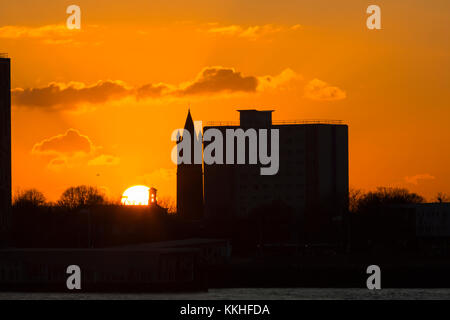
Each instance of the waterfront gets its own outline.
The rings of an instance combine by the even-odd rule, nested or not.
[[[440,289],[385,289],[373,291],[367,289],[353,288],[336,289],[324,288],[235,288],[233,289],[211,289],[207,292],[195,293],[144,293],[140,294],[132,293],[33,293],[11,292],[0,292],[0,300],[89,300],[126,300],[130,299],[147,300],[311,300],[356,300],[360,299],[367,300],[417,300],[450,300],[450,288]]]

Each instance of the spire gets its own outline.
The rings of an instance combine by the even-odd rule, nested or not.
[[[193,121],[190,111],[190,107],[188,110],[188,113],[185,124],[185,130],[191,123],[193,126]]]
[[[195,163],[196,157],[195,158],[196,152],[200,145],[200,152],[202,148],[201,139],[199,144],[196,130],[189,106],[184,129],[190,133],[190,145],[183,143],[183,148],[180,153],[185,151],[184,147],[190,147],[190,163],[181,163],[177,165],[177,212],[180,217],[190,220],[196,220],[202,218],[203,214],[203,184],[202,163],[198,164]]]
[[[195,137],[195,133],[194,124],[190,111],[190,109],[188,109],[188,113],[185,124],[184,129],[190,132],[191,136],[191,137]]]

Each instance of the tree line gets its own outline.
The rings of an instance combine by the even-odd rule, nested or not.
[[[81,185],[67,188],[56,202],[49,202],[42,192],[34,188],[23,190],[18,190],[13,197],[13,208],[34,208],[47,206],[48,207],[60,207],[70,209],[78,209],[85,208],[97,205],[120,205],[120,199],[115,200],[107,198],[103,191],[96,187],[85,185]],[[159,205],[167,209],[169,213],[174,213],[176,206],[172,198],[168,197],[161,197],[158,201]]]
[[[93,186],[81,185],[80,186],[70,187],[65,190],[57,201],[53,203],[52,202],[48,202],[44,194],[40,191],[34,188],[30,189],[17,191],[13,198],[13,208],[30,208],[48,206],[58,206],[72,209],[88,207],[94,205],[98,205],[110,203],[111,204],[113,202],[108,201],[105,194],[99,189]]]
[[[69,187],[64,191],[56,202],[48,202],[44,194],[35,188],[17,191],[13,199],[13,207],[19,208],[49,206],[57,206],[72,209],[83,208],[95,205],[110,204],[108,205],[120,204],[120,200],[114,200],[108,199],[104,193],[99,189],[95,187],[86,185],[79,185],[81,186]],[[350,189],[349,196],[349,213],[358,213],[370,211],[371,209],[394,204],[406,204],[421,203],[425,202],[425,198],[420,195],[403,188],[378,187],[373,191],[365,192],[360,189]],[[169,209],[169,213],[175,213],[176,209],[176,205],[173,199],[169,197],[163,197],[157,200],[160,206]],[[446,193],[438,192],[432,202],[449,202],[450,198]]]
[[[365,192],[359,189],[350,189],[349,196],[349,213],[368,213],[390,205],[414,204],[426,202],[426,199],[420,195],[403,188],[378,187],[373,191]],[[441,203],[450,201],[450,198],[444,193],[438,192],[431,202],[437,202]]]

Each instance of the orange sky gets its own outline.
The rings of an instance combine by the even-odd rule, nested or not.
[[[51,200],[56,200],[66,187],[87,183],[103,188],[115,199],[130,185],[143,184],[157,187],[160,196],[175,196],[175,168],[170,159],[172,130],[183,126],[189,103],[195,120],[238,120],[236,109],[248,108],[275,109],[274,120],[311,119],[342,119],[349,125],[350,186],[367,190],[380,186],[401,186],[421,194],[431,201],[439,190],[450,195],[449,69],[450,36],[448,21],[449,1],[344,1],[247,1],[214,1],[210,0],[180,1],[114,0],[76,1],[82,12],[81,31],[65,29],[66,9],[73,1],[23,0],[0,3],[0,52],[7,52],[12,60],[13,113],[13,189],[37,187]],[[382,30],[367,30],[365,22],[369,3],[381,6]]]

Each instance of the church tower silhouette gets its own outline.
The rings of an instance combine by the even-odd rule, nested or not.
[[[199,164],[195,164],[194,160],[195,148],[196,145],[202,146],[202,137],[200,131],[198,137],[196,134],[193,120],[189,109],[184,128],[185,132],[188,131],[190,135],[191,159],[190,163],[182,163],[177,165],[177,213],[180,217],[191,220],[201,219],[203,216],[203,179],[202,160]],[[182,141],[183,137],[179,137],[177,143]],[[179,155],[181,156],[184,150],[180,150]]]

